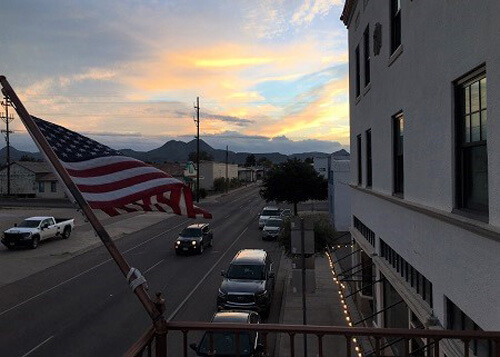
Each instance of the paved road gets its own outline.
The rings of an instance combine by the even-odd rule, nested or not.
[[[150,324],[149,318],[136,298],[130,291],[115,264],[109,260],[107,253],[103,248],[97,248],[80,256],[2,288],[0,299],[0,355],[17,357],[34,356],[120,356],[145,330]],[[206,250],[202,256],[176,256],[172,248],[179,230],[193,221],[182,217],[173,217],[119,240],[118,246],[132,266],[139,268],[148,280],[151,295],[157,291],[163,291],[167,304],[166,317],[177,320],[208,321],[215,311],[216,294],[221,280],[220,270],[225,269],[236,252],[243,248],[264,248],[269,251],[278,271],[280,251],[276,242],[265,242],[261,240],[256,218],[264,203],[258,196],[258,188],[251,187],[228,195],[219,203],[210,204],[210,209],[213,214],[214,247]],[[284,282],[278,280],[278,287],[269,321],[278,322],[281,287]],[[169,335],[169,349],[172,356],[181,356],[179,341],[176,336]],[[198,336],[193,333],[189,338],[189,343],[197,341]]]

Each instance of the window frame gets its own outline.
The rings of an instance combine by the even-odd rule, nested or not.
[[[401,4],[401,0],[390,0],[390,49],[391,55],[396,52],[399,47],[401,46],[402,42],[402,32],[401,15],[402,11]],[[399,6],[396,12],[395,10],[395,6]]]
[[[357,151],[358,158],[357,156],[358,166],[358,183],[357,181],[358,186],[361,186],[362,184],[362,138],[360,133],[359,135],[357,135]]]
[[[404,195],[404,146],[405,124],[405,117],[404,112],[400,111],[392,117],[392,132],[393,157],[392,159],[393,163],[393,195],[403,197]],[[402,120],[403,131],[401,136],[401,126],[400,121]]]
[[[366,163],[366,187],[371,188],[373,183],[373,173],[372,152],[372,132],[371,128],[367,130],[366,131],[366,159],[365,157]]]
[[[371,60],[370,51],[370,37],[369,24],[368,24],[363,34],[363,53],[364,75],[364,87],[366,88],[371,82],[371,71],[370,64]]]
[[[361,71],[360,54],[360,48],[359,43],[355,50],[355,82],[356,80],[355,87],[355,97],[358,98],[361,96],[361,76],[360,69]]]
[[[487,197],[485,205],[467,205],[467,198],[468,184],[467,182],[466,167],[468,163],[465,158],[466,154],[471,152],[473,148],[479,148],[483,147],[486,152],[486,157],[488,157],[488,152],[487,139],[482,139],[482,112],[485,111],[487,119],[488,102],[486,96],[486,107],[483,108],[481,101],[481,81],[487,78],[486,66],[483,64],[465,75],[454,82],[454,87],[455,113],[454,117],[455,125],[455,153],[456,157],[455,164],[455,205],[456,209],[472,214],[474,218],[487,219],[489,214],[489,194],[488,171],[486,177],[488,188]],[[469,108],[467,112],[464,106],[464,89],[475,83],[479,83],[479,89],[478,100],[479,109],[475,112],[471,107],[472,103],[470,89],[468,93],[469,101]],[[473,114],[479,114],[479,125],[479,140],[472,141],[472,128],[470,122],[468,129],[464,129],[466,123],[467,117],[471,118]],[[469,141],[465,142],[464,136],[469,135]],[[469,130],[469,133],[465,134],[465,130]]]

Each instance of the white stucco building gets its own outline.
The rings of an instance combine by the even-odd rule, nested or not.
[[[342,18],[349,33],[350,118],[352,168],[351,173],[352,235],[357,243],[353,250],[361,248],[360,254],[355,254],[357,261],[373,259],[373,281],[385,279],[373,286],[375,312],[396,303],[393,308],[374,316],[373,323],[380,327],[426,327],[460,329],[500,330],[500,122],[496,113],[500,112],[500,0],[469,1],[346,0]],[[471,343],[472,354],[488,356],[492,347],[486,342]],[[453,343],[441,342],[441,352],[448,356],[463,355]],[[417,349],[425,341],[412,341],[412,348]],[[394,354],[400,352],[401,344],[392,345]]]
[[[213,189],[214,180],[218,178],[226,178],[226,168],[227,170],[227,178],[230,180],[234,178],[238,178],[238,164],[228,164],[219,162],[209,161],[201,161],[200,164],[200,188],[204,189],[209,190]]]
[[[340,232],[349,231],[351,224],[351,205],[350,198],[351,190],[349,185],[350,183],[350,160],[336,160],[331,156],[330,158],[328,185],[328,194],[329,212],[331,219],[331,221],[336,230]]]
[[[323,178],[328,179],[328,170],[329,166],[330,156],[326,157],[314,157],[313,160],[313,166],[317,173],[321,175]]]

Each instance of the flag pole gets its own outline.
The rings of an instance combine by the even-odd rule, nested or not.
[[[152,301],[144,287],[145,280],[138,271],[131,267],[119,251],[106,230],[94,213],[71,178],[66,170],[62,165],[56,155],[22,103],[15,92],[10,85],[5,76],[0,75],[0,82],[3,94],[10,99],[23,123],[40,150],[46,157],[53,168],[59,176],[79,206],[98,236],[121,271],[126,278],[145,309],[154,322],[164,321],[163,314]]]

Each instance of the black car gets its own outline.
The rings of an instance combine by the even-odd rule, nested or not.
[[[187,254],[192,252],[202,254],[205,247],[212,247],[213,233],[209,224],[207,223],[198,223],[189,226],[185,228],[179,233],[179,237],[174,244],[174,247],[176,254],[180,254],[185,253]]]
[[[266,251],[261,249],[245,249],[239,251],[235,256],[231,262],[227,272],[221,272],[224,278],[219,289],[217,301],[217,306],[218,310],[223,310],[227,309],[236,310],[250,310],[255,311],[265,317],[269,314],[274,288],[275,277],[272,271],[272,263]]]
[[[259,336],[258,332],[241,332],[239,335],[239,354],[237,354],[236,345],[236,335],[234,331],[218,331],[213,333],[205,332],[199,344],[192,343],[190,347],[196,352],[197,356],[220,356],[229,357],[233,356],[250,357],[255,357],[262,356],[263,347],[259,342]],[[251,324],[258,324],[260,321],[259,315],[251,311],[225,311],[215,313],[212,318],[211,323],[228,323]],[[212,340],[213,350],[210,348]]]

